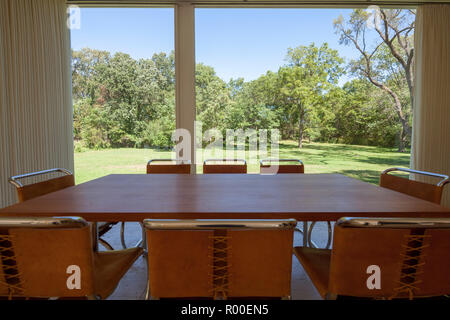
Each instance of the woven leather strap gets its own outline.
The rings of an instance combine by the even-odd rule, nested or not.
[[[213,246],[210,248],[213,252],[212,259],[212,280],[213,286],[212,290],[214,299],[227,299],[229,286],[230,282],[229,275],[229,268],[228,259],[230,252],[230,248],[228,244],[228,238],[226,230],[215,230],[212,239]]]
[[[0,285],[8,288],[8,297],[10,300],[14,296],[23,296],[24,294],[23,284],[21,280],[21,274],[18,269],[13,243],[14,236],[7,234],[0,234],[0,255],[2,270],[3,268],[4,279],[0,279]]]
[[[412,230],[410,234],[405,236],[406,244],[401,246],[405,249],[401,255],[402,259],[401,272],[399,282],[398,280],[399,286],[394,289],[395,293],[389,298],[391,299],[406,293],[411,301],[414,297],[414,296],[419,289],[417,285],[423,281],[417,279],[417,275],[422,274],[421,267],[425,264],[424,259],[423,249],[430,246],[428,244],[424,245],[424,240],[427,238],[431,238],[431,235],[425,235],[423,230]]]

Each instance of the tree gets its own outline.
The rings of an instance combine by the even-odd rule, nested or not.
[[[339,77],[344,71],[341,67],[343,60],[338,54],[336,50],[329,48],[327,42],[318,47],[313,43],[308,46],[300,46],[294,49],[290,48],[287,54],[288,65],[279,69],[280,93],[288,115],[293,119],[297,119],[299,132],[298,139],[298,147],[301,148],[303,139],[308,123],[312,118],[310,113],[314,112],[314,107],[320,104],[323,94],[333,86],[337,84]]]
[[[204,130],[216,128],[223,132],[227,129],[280,129],[282,139],[297,139],[300,147],[304,138],[314,141],[391,146],[395,145],[396,134],[401,128],[389,96],[372,84],[367,78],[360,75],[342,87],[336,84],[343,73],[342,58],[326,44],[319,46],[312,44],[287,50],[287,63],[276,72],[269,71],[255,80],[245,82],[243,78],[233,79],[227,83],[217,76],[213,67],[197,64],[196,78],[197,119],[202,121]],[[82,141],[77,145],[92,148],[125,147],[172,147],[171,134],[175,126],[175,74],[173,54],[159,53],[153,55],[151,59],[134,59],[127,54],[119,52],[113,55],[107,52],[88,49],[73,52],[74,138]],[[409,93],[406,79],[403,75],[400,63],[394,58],[387,45],[382,45],[373,56],[377,70],[385,85],[395,91],[403,109],[409,104]]]
[[[410,110],[413,105],[413,58],[414,54],[413,41],[415,14],[412,10],[393,9],[385,10],[381,9],[372,17],[367,11],[360,9],[355,9],[346,22],[342,16],[334,21],[334,26],[340,37],[340,42],[349,45],[353,45],[361,54],[361,58],[356,61],[351,61],[351,69],[354,73],[365,77],[374,85],[389,95],[393,102],[392,106],[396,112],[402,128],[399,133],[399,145],[398,150],[403,153],[406,149],[407,141],[411,137]],[[406,106],[401,100],[399,92],[400,88],[392,86],[392,80],[400,70],[402,72],[409,90],[409,102]],[[371,29],[371,19],[375,19],[373,24],[375,32],[380,38],[372,47],[367,42],[368,34]]]
[[[95,97],[99,88],[95,80],[97,75],[97,66],[101,64],[107,64],[111,57],[109,52],[96,50],[88,48],[83,48],[82,50],[78,51],[71,50],[72,64],[72,91],[74,100],[86,98],[93,100]]]
[[[174,75],[173,54],[168,55],[161,53],[153,55],[152,59],[144,59],[136,60],[126,54],[118,52],[113,57],[107,52],[86,49],[72,52],[74,98],[74,133],[75,139],[81,139],[86,146],[93,148],[113,147],[118,146],[132,147],[148,145],[168,148],[171,144],[170,137],[175,126],[174,85]]]
[[[326,105],[330,105],[333,109],[333,116],[328,119],[333,123],[326,123],[330,128],[330,141],[348,144],[371,145],[391,147],[395,144],[396,133],[398,130],[399,124],[388,96],[374,86],[367,79],[363,78],[361,79],[355,79],[344,84],[342,88],[339,87],[329,91],[326,96]]]
[[[203,125],[203,130],[207,130],[212,128],[223,129],[226,107],[231,103],[230,91],[227,83],[217,76],[213,68],[200,63],[196,65],[196,105],[197,119],[202,121]]]

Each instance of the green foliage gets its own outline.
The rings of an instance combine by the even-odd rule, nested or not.
[[[196,67],[196,97],[197,119],[203,122],[203,130],[205,131],[212,128],[225,129],[223,121],[225,117],[227,106],[231,103],[230,91],[225,82],[217,76],[213,68],[209,66],[206,66],[200,63]]]
[[[142,147],[146,147],[155,146],[169,148],[174,145],[171,139],[172,132],[175,128],[175,123],[168,118],[162,118],[148,123],[142,134],[139,144]]]
[[[297,140],[300,147],[304,138],[314,142],[325,142],[393,147],[398,143],[398,134],[402,129],[390,96],[375,86],[365,77],[361,75],[361,60],[351,62],[348,69],[356,78],[341,87],[337,82],[345,72],[344,61],[335,50],[324,43],[319,46],[312,43],[307,46],[300,46],[287,49],[286,62],[277,72],[269,71],[255,80],[246,82],[243,78],[233,79],[227,83],[217,76],[214,69],[201,63],[196,65],[196,104],[197,120],[202,121],[203,131],[215,128],[224,134],[227,129],[280,129],[282,139]],[[128,147],[170,149],[173,145],[171,135],[175,127],[175,77],[174,54],[158,53],[147,59],[134,60],[130,55],[119,52],[111,56],[110,52],[87,49],[72,52],[72,69],[74,112],[74,136],[76,150]],[[381,45],[372,59],[377,78],[396,92],[406,118],[410,119],[410,97],[405,77],[399,63],[386,45]],[[366,11],[356,10],[352,16],[353,29],[341,29],[342,34],[350,34],[367,22]],[[343,26],[343,21],[338,19],[335,24]],[[400,45],[394,41],[393,46]]]
[[[334,114],[335,115],[333,120],[335,129],[332,141],[349,144],[372,145],[391,147],[395,145],[396,134],[398,131],[398,125],[396,121],[394,111],[390,108],[388,98],[382,95],[378,90],[374,90],[373,86],[366,80],[353,80],[352,82],[346,83],[342,89],[340,88],[330,92],[328,99],[333,100]]]
[[[414,92],[413,88],[414,78],[414,45],[415,11],[406,9],[386,9],[378,8],[376,14],[369,14],[366,10],[356,9],[351,13],[349,19],[345,19],[341,16],[334,21],[334,27],[340,38],[340,43],[354,47],[360,54],[359,58],[349,61],[349,70],[356,77],[367,80],[386,96],[390,98],[390,107],[396,114],[397,121],[400,125],[389,126],[389,131],[395,127],[398,135],[398,150],[402,152],[406,151],[406,147],[410,142],[412,132],[411,125],[411,111],[414,104]],[[376,105],[384,104],[384,98],[379,95],[380,99],[375,102]],[[375,35],[375,40],[369,41],[371,32]]]
[[[111,57],[110,53],[88,49],[84,49],[78,52],[72,51],[74,116],[74,135],[75,139],[81,140],[84,146],[95,149],[113,147],[142,147],[147,145],[155,147],[171,147],[171,131],[174,127],[174,73],[173,52],[169,56],[164,53],[156,54],[150,59],[135,60],[128,55],[120,52]]]

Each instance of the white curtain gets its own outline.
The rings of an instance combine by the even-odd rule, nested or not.
[[[422,5],[418,8],[416,21],[415,40],[415,98],[413,131],[412,167],[418,170],[423,170],[450,175],[450,4]],[[442,204],[450,208],[450,185],[447,185],[444,192]]]
[[[0,0],[0,208],[16,202],[15,188],[7,182],[8,176],[57,167],[62,167],[73,171],[73,143],[70,56],[70,43],[65,0]]]

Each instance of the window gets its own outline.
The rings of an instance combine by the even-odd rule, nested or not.
[[[81,8],[80,29],[71,29],[72,57],[72,71],[74,118],[75,162],[76,182],[80,183],[111,173],[144,173],[147,161],[154,158],[172,158],[171,134],[175,127],[175,84],[174,49],[174,8]]]

